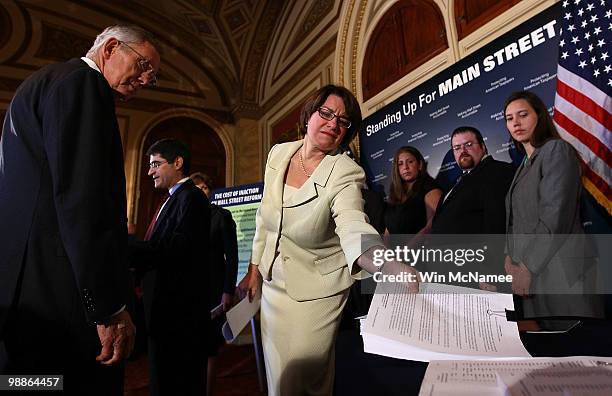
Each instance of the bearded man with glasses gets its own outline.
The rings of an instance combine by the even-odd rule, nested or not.
[[[455,184],[439,202],[432,223],[432,233],[441,234],[505,234],[505,196],[514,174],[514,168],[511,164],[496,160],[489,154],[482,135],[476,127],[464,126],[455,129],[451,135],[451,148],[461,173]]]
[[[123,361],[131,352],[134,342],[135,329],[126,307],[132,292],[127,262],[126,195],[122,144],[115,112],[115,96],[126,101],[143,87],[154,84],[160,58],[151,34],[136,26],[111,26],[98,35],[86,57],[44,67],[25,80],[17,90],[8,108],[0,144],[0,217],[3,221],[0,245],[0,343],[0,374],[63,375],[64,394],[86,395],[123,395]]]
[[[470,126],[462,126],[454,130],[451,135],[451,149],[461,173],[454,185],[439,201],[432,223],[431,234],[478,235],[505,234],[505,198],[514,174],[514,168],[512,164],[494,159],[488,152],[483,136],[477,128]],[[503,273],[503,238],[492,238],[471,237],[475,246],[488,245],[486,260],[480,268],[466,267],[462,270],[467,271],[489,273],[498,275]],[[493,290],[505,285],[482,284],[477,285],[471,284],[460,284],[461,286],[478,287],[482,289]],[[453,271],[460,267],[453,265],[449,268]],[[460,245],[461,248],[472,247]]]

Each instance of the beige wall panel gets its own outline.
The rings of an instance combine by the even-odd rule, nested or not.
[[[240,119],[235,127],[236,142],[239,142],[236,147],[235,164],[236,173],[234,185],[252,183],[262,181],[261,170],[261,157],[260,153],[261,141],[257,120]]]
[[[557,2],[557,0],[523,0],[509,10],[495,18],[459,42],[459,50],[460,58],[464,58],[522,23],[546,9]]]

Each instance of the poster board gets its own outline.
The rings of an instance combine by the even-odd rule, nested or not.
[[[241,280],[247,272],[252,248],[252,243],[255,233],[255,216],[263,195],[263,183],[255,183],[213,190],[211,196],[211,203],[222,207],[230,211],[237,228],[238,254],[239,260],[237,282]]]

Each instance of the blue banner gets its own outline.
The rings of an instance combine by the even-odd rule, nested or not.
[[[453,130],[460,126],[474,126],[482,132],[489,153],[498,160],[517,163],[521,160],[515,150],[506,127],[502,107],[505,99],[512,91],[529,90],[539,95],[552,111],[555,94],[559,33],[560,4],[556,4],[507,33],[399,98],[365,119],[360,135],[361,163],[376,189],[383,189],[387,194],[391,180],[393,155],[400,146],[409,145],[416,147],[423,155],[428,164],[428,171],[444,189],[449,189],[459,173],[450,145],[450,137]]]

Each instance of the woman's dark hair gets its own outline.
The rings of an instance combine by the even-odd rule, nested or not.
[[[196,172],[189,176],[192,181],[197,185],[201,183],[205,184],[211,191],[214,187],[212,178],[206,174],[205,174],[201,172]]]
[[[340,150],[346,149],[355,136],[361,125],[362,121],[362,116],[359,104],[356,98],[349,90],[344,87],[329,84],[321,88],[311,95],[306,101],[302,109],[300,116],[300,128],[305,128],[311,116],[315,112],[321,107],[330,95],[334,95],[340,97],[343,101],[345,108],[347,118],[350,120],[351,124],[340,144]]]
[[[393,160],[392,179],[390,187],[389,202],[392,204],[398,204],[403,203],[410,198],[416,195],[422,191],[426,180],[432,179],[426,171],[426,163],[421,153],[415,147],[409,146],[401,146],[396,152]],[[417,177],[411,188],[402,178],[398,169],[398,160],[401,153],[408,153],[415,157],[421,167]]]
[[[522,99],[528,102],[535,112],[538,118],[537,124],[531,137],[530,144],[535,148],[540,147],[550,139],[558,139],[560,138],[559,134],[554,125],[546,106],[540,98],[535,94],[529,91],[518,91],[513,93],[505,100],[503,110],[505,116],[508,105],[517,100]],[[517,150],[522,153],[525,153],[524,147],[513,138],[512,139]]]

